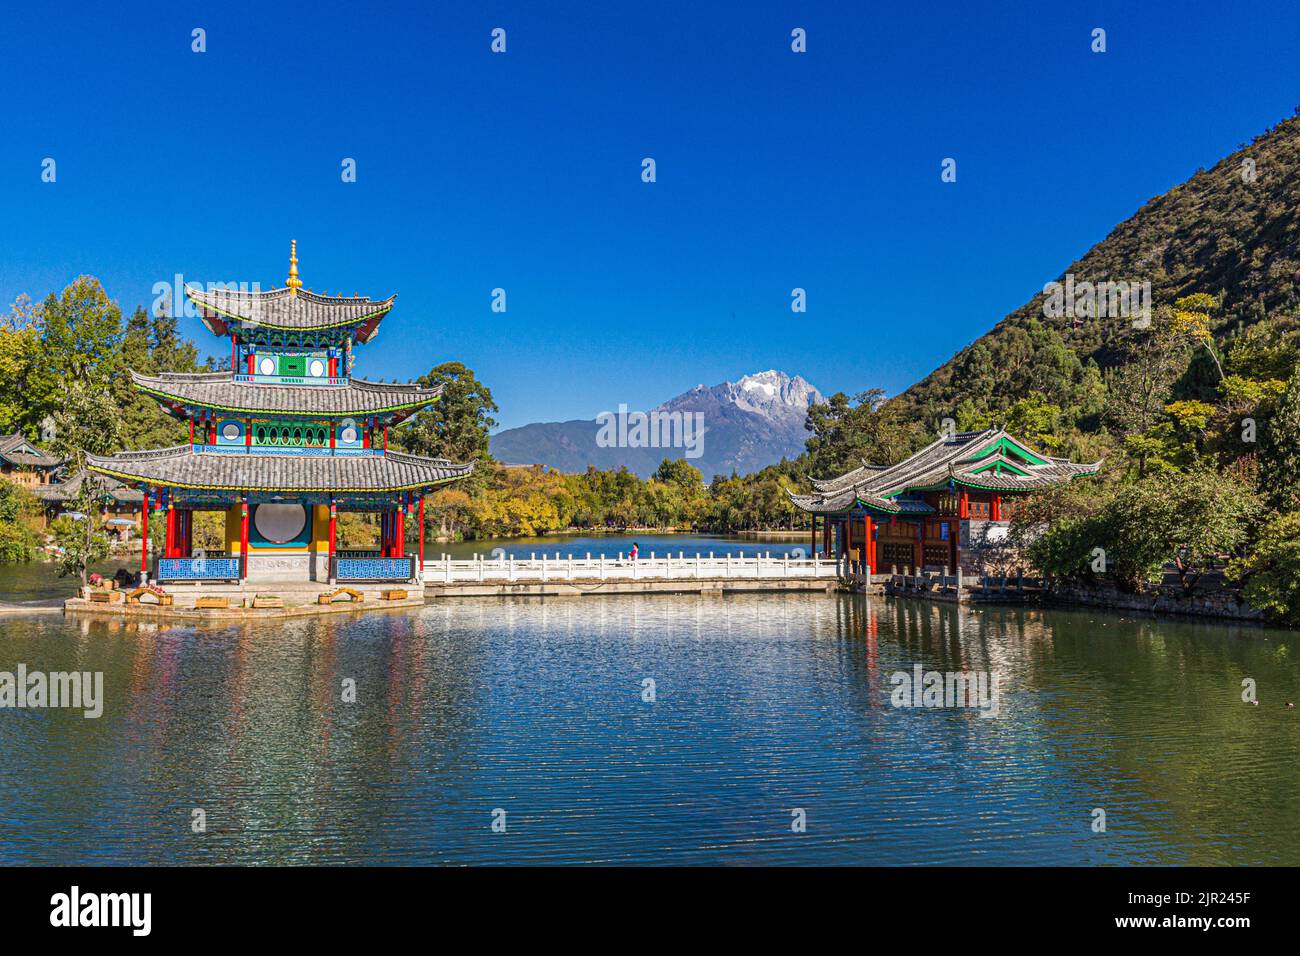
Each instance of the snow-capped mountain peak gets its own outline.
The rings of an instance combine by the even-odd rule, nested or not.
[[[804,426],[809,406],[824,401],[820,392],[802,377],[771,369],[742,376],[738,381],[721,383],[710,388],[700,384],[647,411],[698,413],[704,431],[703,456],[692,461],[709,478],[716,474],[750,473],[803,451],[808,434]],[[605,469],[625,465],[643,475],[651,474],[664,458],[681,457],[681,452],[670,448],[604,448],[595,443],[596,423],[589,420],[563,423],[541,423],[508,430],[492,437],[492,453],[505,461],[541,463],[563,470],[583,471],[589,463]]]

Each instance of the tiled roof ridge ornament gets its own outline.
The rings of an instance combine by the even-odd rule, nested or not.
[[[300,289],[303,284],[299,276],[298,265],[298,260],[296,254],[296,240],[291,240],[291,246],[290,265],[288,277],[286,281],[286,287],[290,290],[290,295],[296,297],[298,289]]]

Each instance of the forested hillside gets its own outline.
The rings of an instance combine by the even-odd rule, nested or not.
[[[1058,276],[1043,276],[1044,282],[1072,273],[1077,282],[1150,281],[1153,304],[1159,309],[1195,292],[1213,294],[1220,302],[1209,327],[1221,352],[1227,352],[1258,322],[1273,317],[1275,335],[1297,329],[1296,310],[1300,280],[1300,116],[1284,121],[1187,182],[1150,201]],[[1103,373],[1125,365],[1138,334],[1129,323],[1099,317],[1050,319],[1044,316],[1044,296],[1038,295],[896,399],[927,419],[938,419],[962,409],[968,414],[1001,410],[1035,393],[1061,408],[1065,422],[1093,432],[1106,422],[1097,416],[1108,396],[1097,386],[1095,369]],[[1208,356],[1202,356],[1181,389],[1180,398],[1208,398],[1218,385]],[[1087,203],[1086,192],[1080,191],[1075,200]]]

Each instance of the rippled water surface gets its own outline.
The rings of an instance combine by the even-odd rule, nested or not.
[[[0,710],[0,863],[384,863],[1065,864],[1300,863],[1300,712],[1284,705],[1300,698],[1299,641],[1280,632],[1061,611],[973,609],[853,596],[774,594],[735,597],[645,596],[443,601],[420,610],[203,629],[40,616],[0,618],[0,669],[104,671],[106,706],[98,721],[70,711]],[[936,670],[993,670],[1001,676],[1001,716],[984,720],[970,710],[890,707],[890,675],[918,664]],[[1242,678],[1257,680],[1261,706],[1241,703]],[[207,833],[191,832],[193,808],[206,811]],[[1094,807],[1106,810],[1107,832],[1092,833]],[[340,700],[344,679],[356,680],[357,703]],[[807,832],[792,832],[794,809],[806,813]],[[505,811],[506,832],[490,828],[497,809]],[[643,701],[645,679],[654,680],[655,701]]]

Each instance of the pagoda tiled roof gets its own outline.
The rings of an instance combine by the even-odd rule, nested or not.
[[[1035,491],[1083,476],[1096,474],[1102,463],[1084,464],[1040,455],[999,427],[942,437],[894,466],[864,465],[836,478],[812,481],[814,492],[809,495],[789,495],[794,505],[805,511],[817,513],[840,513],[860,505],[889,514],[926,514],[934,511],[926,502],[900,497],[910,492],[939,490],[953,486],[995,491]],[[1028,456],[1008,455],[1003,449],[1007,443],[1017,447]]]
[[[39,499],[46,502],[64,502],[75,498],[80,492],[87,472],[83,469],[63,482],[32,486],[28,489]],[[114,478],[103,476],[98,476],[103,483],[106,494],[120,503],[127,504],[140,504],[143,497],[141,492]]]
[[[328,492],[387,492],[424,489],[466,476],[473,470],[473,463],[455,464],[445,459],[428,458],[391,451],[358,455],[297,454],[293,455],[253,452],[197,452],[187,444],[161,450],[125,452],[112,456],[86,455],[89,469],[128,482],[175,488],[247,491]]]
[[[417,410],[436,401],[441,394],[443,386],[424,388],[412,383],[390,384],[351,379],[344,385],[291,385],[236,381],[230,372],[206,373],[166,373],[155,377],[131,371],[134,386],[155,397],[182,405],[198,406],[236,413],[259,414],[304,414],[344,417]]]
[[[62,459],[50,455],[35,446],[21,433],[0,436],[0,458],[14,465],[48,469],[55,467],[62,463]],[[27,448],[34,449],[34,452],[21,450]]]
[[[204,311],[203,321],[214,334],[225,336],[231,323],[265,327],[278,330],[295,331],[322,330],[355,326],[354,340],[361,343],[369,342],[377,332],[379,323],[395,302],[395,294],[381,301],[361,296],[328,296],[301,289],[294,291],[287,287],[267,290],[220,289],[206,291],[186,285],[185,294]]]

